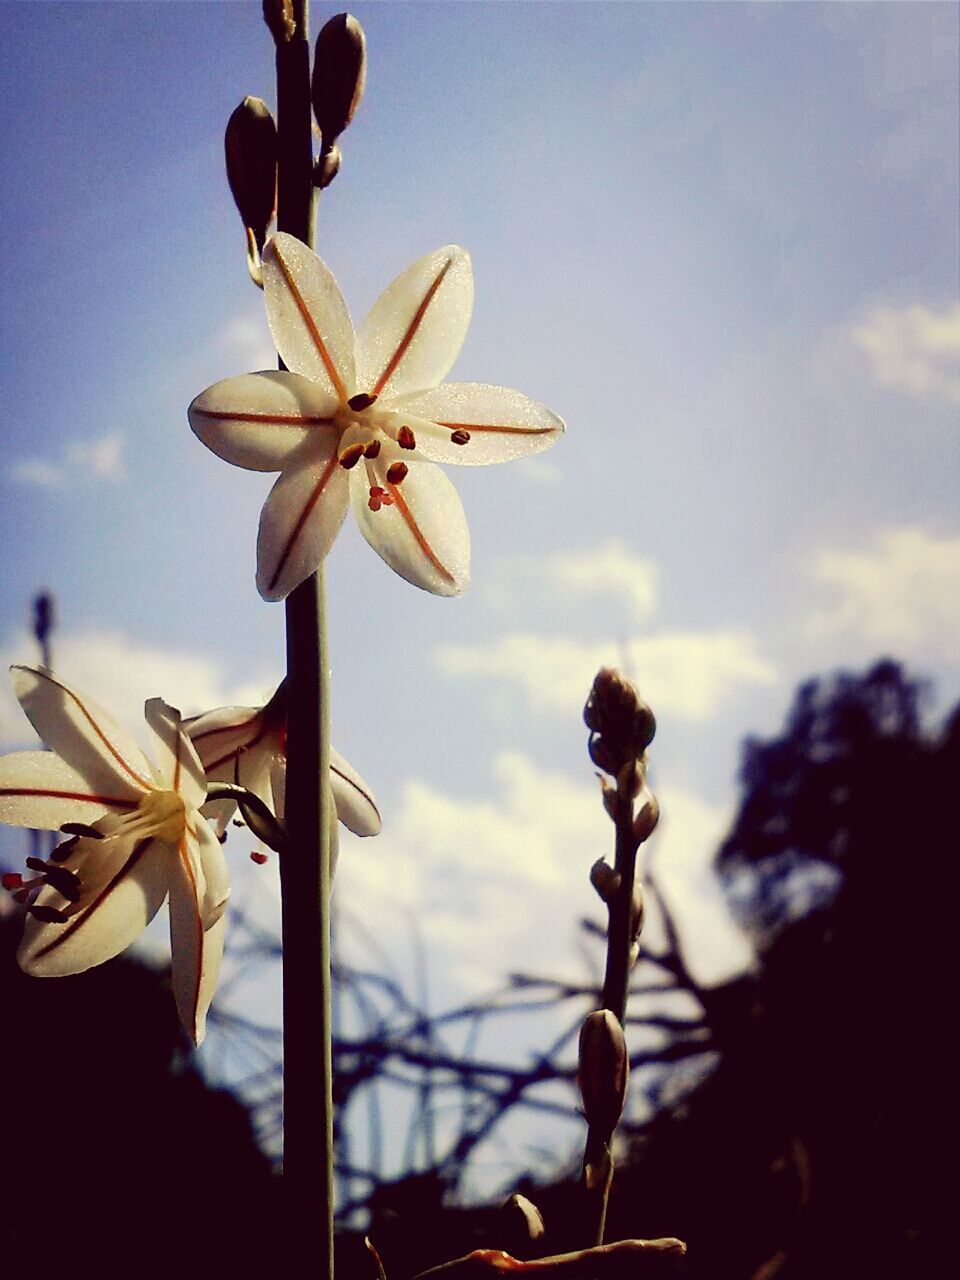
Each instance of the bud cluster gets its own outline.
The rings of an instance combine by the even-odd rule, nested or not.
[[[656,724],[652,711],[640,697],[634,685],[619,672],[611,668],[602,668],[596,677],[584,710],[584,720],[591,733],[589,748],[591,759],[598,768],[618,778],[625,767],[639,760],[654,737]]]

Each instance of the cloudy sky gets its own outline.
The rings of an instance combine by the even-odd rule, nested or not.
[[[472,253],[477,291],[472,326],[453,376],[519,388],[564,416],[569,434],[549,453],[524,463],[454,473],[472,527],[473,587],[461,600],[429,598],[390,573],[348,522],[329,560],[335,742],[375,788],[386,822],[377,841],[344,840],[337,894],[404,971],[415,925],[425,944],[438,1004],[489,988],[509,969],[583,971],[575,920],[594,908],[585,873],[609,844],[579,714],[596,666],[614,660],[636,679],[659,717],[653,772],[665,815],[650,855],[682,923],[695,973],[714,981],[748,960],[712,885],[707,862],[735,806],[738,744],[746,732],[776,729],[798,678],[892,653],[935,680],[939,707],[960,694],[960,301],[958,297],[957,9],[950,4],[499,4],[357,4],[371,55],[366,100],[344,143],[344,170],[320,203],[317,241],[358,319],[398,271],[431,248],[457,241]],[[261,602],[254,587],[255,526],[270,477],[234,470],[205,451],[187,429],[185,405],[213,380],[274,364],[260,296],[245,276],[243,235],[222,172],[222,126],[247,92],[273,100],[271,51],[256,3],[5,3],[4,124],[0,160],[4,436],[0,649],[6,662],[35,659],[25,621],[39,587],[57,594],[56,669],[134,726],[144,697],[160,694],[187,712],[262,699],[282,673],[283,608]],[[234,838],[238,882],[268,915],[275,909],[270,867],[253,880],[242,840]],[[30,740],[15,701],[0,694],[0,737],[6,747]],[[0,847],[13,863],[21,848],[9,835]]]

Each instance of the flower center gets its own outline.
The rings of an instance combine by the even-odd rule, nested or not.
[[[105,839],[112,840],[134,836],[142,838],[151,838],[174,844],[180,842],[186,828],[186,812],[184,803],[177,791],[155,790],[146,794],[133,812],[123,818]]]

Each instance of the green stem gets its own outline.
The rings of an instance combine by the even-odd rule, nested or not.
[[[287,778],[285,813],[289,844],[281,864],[284,1054],[284,1179],[287,1210],[286,1257],[297,1265],[309,1257],[311,1274],[319,1280],[333,1280],[333,1134],[331,1028],[330,899],[332,798],[329,787],[329,681],[323,567],[287,597]],[[278,229],[313,244],[314,204],[307,0],[294,0],[297,29],[291,39],[278,41],[276,51],[278,124]]]

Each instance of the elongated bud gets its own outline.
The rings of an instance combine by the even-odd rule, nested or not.
[[[627,763],[640,758],[653,738],[656,726],[652,711],[640,697],[634,685],[619,672],[611,668],[602,668],[596,676],[584,710],[584,720],[591,732],[590,753],[595,763],[606,771],[618,775]],[[605,763],[596,758],[599,747]]]
[[[312,99],[315,115],[325,147],[329,147],[351,122],[363,95],[366,71],[365,35],[359,21],[350,14],[339,14],[329,20],[321,30],[317,38],[312,80]]]
[[[314,172],[314,185],[319,189],[325,189],[333,180],[339,172],[342,161],[342,156],[339,146],[333,145],[323,153],[322,157],[316,162]]]
[[[656,828],[660,814],[659,802],[654,794],[650,791],[645,803],[635,818],[633,826],[634,835],[639,843],[646,841]]]
[[[606,1142],[611,1137],[622,1114],[629,1069],[627,1052],[623,1031],[618,1020],[611,1011],[604,1009],[591,1013],[585,1020],[581,1029],[579,1044],[578,1082],[587,1122],[600,1140]]]
[[[613,900],[621,882],[621,876],[602,858],[593,864],[590,873],[590,881],[601,899],[608,904]]]
[[[258,249],[262,249],[268,227],[274,215],[276,200],[277,170],[277,132],[273,117],[265,102],[258,98],[247,96],[232,114],[225,131],[225,156],[228,181],[244,226],[252,231]]]
[[[515,1254],[522,1257],[529,1251],[526,1247],[541,1239],[545,1232],[544,1220],[539,1210],[528,1198],[520,1194],[514,1194],[503,1204],[502,1215],[505,1220],[508,1247]]]

